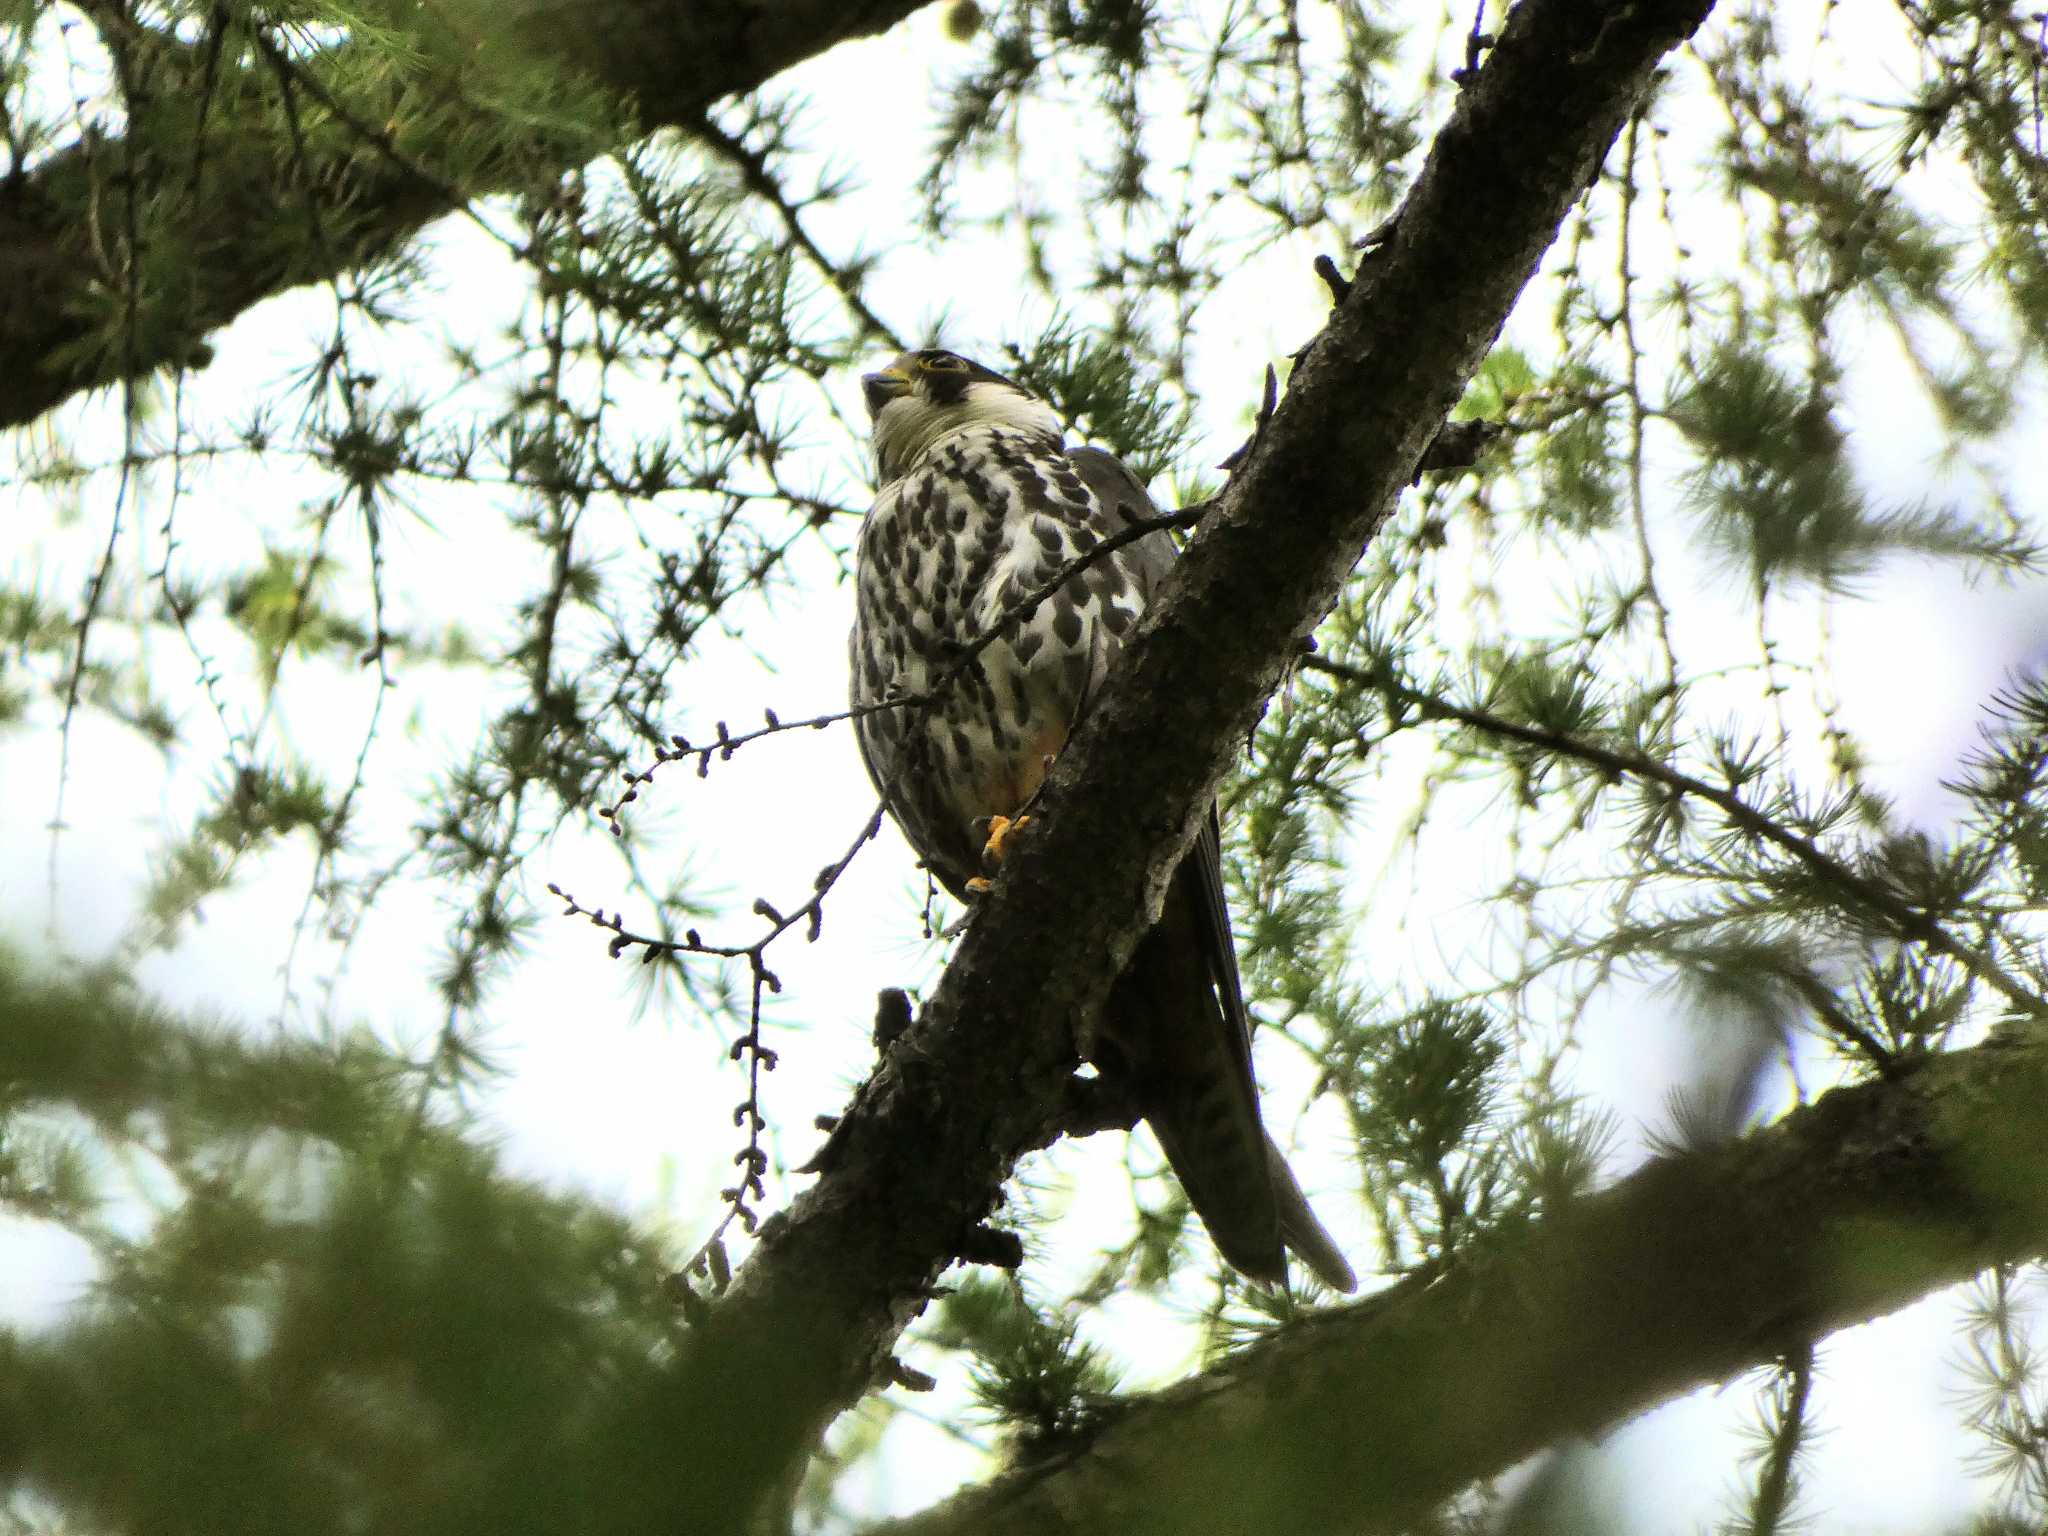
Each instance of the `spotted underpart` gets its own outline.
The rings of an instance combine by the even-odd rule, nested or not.
[[[855,705],[926,691],[959,665],[966,647],[1076,556],[1153,509],[1142,488],[1118,462],[1092,449],[1065,450],[1055,430],[983,422],[943,436],[880,494],[861,533],[852,657]],[[877,780],[889,787],[890,808],[943,884],[958,893],[979,867],[978,818],[1015,814],[1030,798],[1145,607],[1172,554],[1162,533],[1114,551],[1071,580],[995,640],[933,705],[871,713],[856,721],[862,750]]]
[[[851,668],[858,740],[871,775],[904,834],[938,879],[959,896],[980,868],[983,817],[1014,816],[1034,794],[1170,568],[1174,547],[1163,532],[1114,548],[1063,581],[1029,613],[1005,621],[1074,559],[1154,512],[1143,487],[1121,463],[1097,449],[1064,447],[1057,417],[1028,391],[957,354],[931,349],[906,354],[863,380],[881,489],[860,534]],[[1252,1276],[1277,1281],[1286,1277],[1283,1246],[1295,1249],[1330,1287],[1348,1291],[1356,1281],[1262,1126],[1252,1069],[1250,1034],[1222,882],[1219,830],[1214,810],[1172,876],[1159,918],[1139,941],[1090,1028],[1076,1026],[1106,1086],[1137,1104],[1225,1259]],[[990,633],[996,637],[962,669],[970,645]]]

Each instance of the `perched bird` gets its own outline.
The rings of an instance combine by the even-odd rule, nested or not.
[[[1062,564],[1156,510],[1138,478],[1106,451],[1065,445],[1057,415],[1022,386],[944,349],[909,351],[863,381],[880,491],[860,531],[850,687],[856,708],[923,691],[959,667],[962,647],[995,628],[1004,610],[1050,579]],[[1251,1065],[1250,1036],[1222,884],[1215,809],[1173,877],[1163,911],[1114,985],[1093,1032],[1095,1067],[1139,1106],[1225,1260],[1255,1279],[1283,1280],[1285,1244],[1329,1287],[1350,1292],[1356,1281],[1262,1125]],[[1169,569],[1175,546],[1163,531],[1118,548],[1084,569],[994,642],[936,700],[858,715],[855,728],[865,763],[891,814],[939,882],[963,900],[979,887],[992,822],[998,834],[1025,810]]]

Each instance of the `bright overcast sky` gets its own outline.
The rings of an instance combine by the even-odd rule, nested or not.
[[[712,1216],[734,1144],[728,1112],[745,1088],[716,1031],[631,1015],[632,961],[608,961],[602,935],[556,918],[541,925],[517,979],[486,1006],[500,1077],[482,1097],[485,1119],[515,1170],[624,1204],[692,1248]],[[221,731],[190,689],[192,659],[170,646],[151,653],[157,686],[182,702],[186,739],[169,766],[126,729],[85,714],[74,728],[64,834],[51,855],[57,764],[51,732],[31,728],[0,739],[0,929],[12,943],[104,955],[130,930],[150,855],[183,825],[220,753]],[[1000,237],[927,250],[911,220],[934,75],[965,59],[929,9],[884,38],[842,47],[777,85],[811,100],[810,141],[860,143],[862,192],[811,220],[827,250],[888,249],[867,295],[878,313],[917,338],[942,311],[948,343],[988,355],[1043,323]],[[1867,605],[1836,608],[1833,638],[1843,715],[1873,751],[1873,776],[1912,820],[1937,829],[1949,808],[1939,784],[1974,740],[1984,701],[2009,669],[2048,657],[2043,594],[1916,568],[1875,578]],[[1827,1345],[1811,1503],[1823,1531],[1918,1532],[1967,1506],[1948,1359],[1959,1345],[1948,1300],[1941,1299]],[[831,894],[821,942],[784,941],[771,958],[786,987],[770,1013],[782,1067],[767,1082],[778,1166],[800,1164],[815,1144],[812,1116],[837,1109],[872,1057],[866,1034],[877,989],[928,980],[942,951],[919,935],[920,884],[892,827]],[[672,767],[642,799],[641,815],[667,819],[705,894],[729,897],[735,914],[704,925],[707,936],[751,936],[753,896],[791,906],[856,834],[874,804],[849,732],[791,733],[752,747],[702,780]],[[851,596],[818,550],[798,557],[795,584],[740,620],[746,642],[716,640],[689,670],[677,732],[840,707]],[[207,907],[175,949],[139,961],[143,985],[169,1002],[272,1028],[284,993],[279,967],[306,893],[312,855],[300,841]],[[1235,276],[1208,311],[1194,372],[1205,397],[1195,464],[1213,463],[1239,439],[1263,368],[1317,328],[1324,300],[1305,247],[1286,246]],[[1755,1417],[1751,1390],[1743,1383],[1660,1411],[1615,1437],[1631,1451],[1588,1475],[1633,1486],[1633,1530],[1678,1536],[1714,1522],[1736,1483],[1728,1432]],[[488,503],[474,499],[391,524],[394,572],[435,572],[435,588],[393,593],[400,622],[458,621],[482,636],[535,580],[531,545],[505,538]],[[1699,1041],[1662,994],[1631,993],[1598,1012],[1577,1064],[1579,1087],[1620,1116],[1627,1148],[1667,1119],[1666,1093],[1693,1073]],[[415,1043],[439,1026],[429,976],[448,918],[423,888],[397,887],[365,933],[335,991],[337,1015]],[[465,739],[480,710],[472,681],[421,667],[405,674],[387,712],[371,823],[401,839],[421,772]],[[1335,1148],[1340,1128],[1327,1104],[1302,1117],[1305,1064],[1274,1041],[1259,1055],[1269,1112],[1340,1239],[1371,1268],[1369,1233]],[[1027,1171],[1047,1209],[1064,1209],[1050,1259],[1075,1274],[1124,1219],[1124,1138],[1108,1136],[1034,1160]],[[1875,345],[1852,378],[1850,430],[1865,478],[1908,500],[1940,491],[1933,436],[1896,408],[1895,359]],[[217,401],[273,393],[329,321],[329,300],[310,292],[263,305],[218,338],[218,359],[193,390]],[[475,227],[448,220],[431,237],[440,286],[416,305],[453,335],[479,335],[518,306],[519,272]],[[370,677],[304,667],[290,674],[281,729],[296,751],[325,764],[354,758],[372,694]],[[911,1420],[856,1497],[867,1514],[915,1508],[979,1466],[954,1433]],[[0,1268],[0,1312],[45,1317],[89,1277],[68,1241],[14,1223],[0,1241],[30,1262]],[[1187,1369],[1189,1333],[1166,1308],[1114,1302],[1097,1330],[1136,1383],[1168,1380]],[[268,517],[318,492],[281,469],[264,476],[193,474],[191,519]],[[619,905],[620,875],[595,828],[566,836],[528,865],[533,892],[555,879],[590,904]],[[110,478],[86,492],[84,525],[41,557],[46,591],[78,592],[84,550],[103,535]],[[956,1360],[912,1356],[943,1380],[913,1411],[960,1422],[964,1372]],[[1445,867],[1418,884],[1452,924],[1478,891]],[[300,945],[293,982],[314,1004],[335,957],[317,937]],[[81,443],[105,437],[109,415],[68,406],[60,416]],[[164,510],[161,482],[126,517],[143,538]],[[1748,632],[1690,636],[1694,645],[1753,644]],[[37,495],[20,493],[16,526],[37,526]],[[1658,554],[1704,580],[1683,546]],[[19,581],[37,557],[17,552],[4,569]],[[771,1174],[771,1208],[798,1185]],[[1191,1277],[1179,1300],[1192,1312],[1205,1299]],[[862,472],[834,447],[820,466]],[[850,374],[842,409],[858,410]]]

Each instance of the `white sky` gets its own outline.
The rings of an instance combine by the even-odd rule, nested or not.
[[[602,935],[563,919],[542,924],[516,977],[486,1008],[501,1076],[483,1096],[484,1122],[514,1171],[585,1190],[638,1212],[688,1251],[713,1215],[733,1144],[728,1112],[745,1087],[715,1031],[631,1017],[632,962],[607,960]],[[53,907],[46,877],[58,764],[47,732],[0,737],[0,937],[73,955],[104,954],[130,926],[152,852],[184,823],[221,744],[178,648],[152,654],[159,685],[183,700],[187,743],[168,768],[129,732],[88,713],[76,724]],[[2048,657],[2044,587],[1971,586],[1951,571],[1891,569],[1834,614],[1835,679],[1845,717],[1872,751],[1872,775],[1912,821],[1937,828],[1951,808],[1939,784],[1974,740],[1984,701],[2009,670]],[[904,333],[945,309],[950,340],[970,351],[1034,334],[1045,312],[1018,284],[988,280],[1013,260],[998,237],[925,250],[910,219],[933,77],[961,60],[930,9],[886,37],[841,48],[779,83],[810,98],[814,141],[860,124],[863,193],[810,219],[827,250],[889,249],[867,297]],[[1823,1354],[1808,1505],[1823,1531],[1923,1532],[1970,1505],[1950,1362],[1960,1345],[1951,1298],[1830,1339]],[[929,979],[940,951],[918,937],[921,887],[893,827],[834,890],[818,945],[787,939],[771,957],[786,986],[770,1012],[782,1066],[767,1082],[777,1168],[810,1154],[812,1116],[837,1109],[870,1060],[867,1030],[877,989]],[[641,802],[738,912],[757,894],[788,908],[861,826],[873,801],[848,733],[795,733],[755,745],[702,781],[674,766]],[[787,718],[840,707],[850,596],[817,550],[803,551],[792,591],[743,624],[749,646],[716,640],[688,672],[688,706],[672,728],[697,739],[719,718],[751,722],[765,704]],[[168,951],[143,957],[136,970],[152,994],[264,1027],[279,1013],[282,957],[312,869],[302,840],[269,857]],[[1629,1530],[1678,1536],[1713,1523],[1738,1485],[1733,1431],[1754,1416],[1753,1392],[1740,1384],[1684,1400],[1615,1433],[1595,1474],[1627,1502]],[[1195,377],[1207,405],[1196,463],[1211,463],[1238,440],[1262,366],[1317,328],[1324,300],[1300,247],[1237,274],[1216,301]],[[503,536],[486,497],[392,526],[392,571],[433,572],[434,588],[393,594],[401,615],[457,617],[481,631],[536,581],[529,548]],[[1700,1041],[1664,1000],[1631,995],[1597,1011],[1575,1064],[1577,1087],[1618,1114],[1633,1143],[1666,1120],[1666,1092],[1691,1079]],[[335,991],[338,1014],[417,1042],[439,1024],[428,976],[447,920],[431,890],[403,885],[390,892]],[[1103,1137],[1032,1159],[1025,1175],[1063,1215],[1049,1268],[1071,1279],[1124,1220],[1124,1138]],[[1865,478],[1910,499],[1937,486],[1935,438],[1902,404],[1893,362],[1876,347],[1853,374],[1847,418]],[[1296,1135],[1299,1167],[1340,1239],[1370,1268],[1372,1245],[1335,1147],[1340,1129],[1327,1103],[1300,1118],[1307,1069],[1278,1041],[1259,1054],[1271,1121]],[[324,299],[298,294],[259,308],[217,338],[218,360],[195,387],[221,399],[272,392],[327,321]],[[405,785],[473,727],[480,707],[474,680],[423,668],[408,671],[387,710],[382,773]],[[953,1433],[908,1418],[891,1430],[890,1451],[843,1489],[859,1515],[910,1510],[979,1470],[976,1457]],[[286,691],[285,740],[322,763],[352,759],[371,698],[368,676],[300,665]],[[475,229],[451,223],[436,230],[434,315],[451,335],[516,302],[516,275]],[[79,1251],[60,1235],[1,1224],[0,1316],[47,1318],[89,1278]],[[1139,1385],[1186,1370],[1189,1330],[1165,1309],[1120,1299],[1091,1324]],[[190,526],[264,518],[313,490],[283,471],[257,480],[238,473],[197,477],[183,514]],[[528,866],[532,892],[555,879],[590,904],[619,905],[619,877],[598,830],[567,835]],[[86,519],[46,559],[50,591],[75,592],[78,550],[101,537],[110,480],[87,492]],[[965,1374],[957,1360],[912,1351],[942,1388],[908,1408],[961,1426]],[[399,835],[415,806],[389,789],[371,798],[372,821]],[[331,957],[319,942],[301,948],[301,995],[316,994]],[[66,408],[80,441],[105,440],[106,413]],[[161,485],[130,524],[145,539],[164,509]],[[751,934],[738,914],[704,925],[707,936]],[[1175,1299],[1191,1312],[1205,1299],[1192,1280]],[[0,564],[11,580],[34,568],[19,554]],[[771,1209],[797,1186],[771,1174]],[[1445,904],[1470,901],[1449,870]]]

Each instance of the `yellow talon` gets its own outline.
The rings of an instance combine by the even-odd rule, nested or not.
[[[1020,816],[1014,819],[996,814],[990,818],[988,833],[982,856],[985,865],[999,865],[1004,858],[1006,841],[1013,835],[1029,823],[1032,818],[1028,816]]]
[[[986,826],[986,838],[981,856],[982,867],[992,874],[998,871],[1005,856],[1005,846],[1008,840],[1032,819],[1028,816],[1008,817],[1001,815],[993,815],[975,822],[976,829]],[[993,881],[986,876],[978,875],[966,880],[966,890],[970,896],[981,896],[992,888]]]

